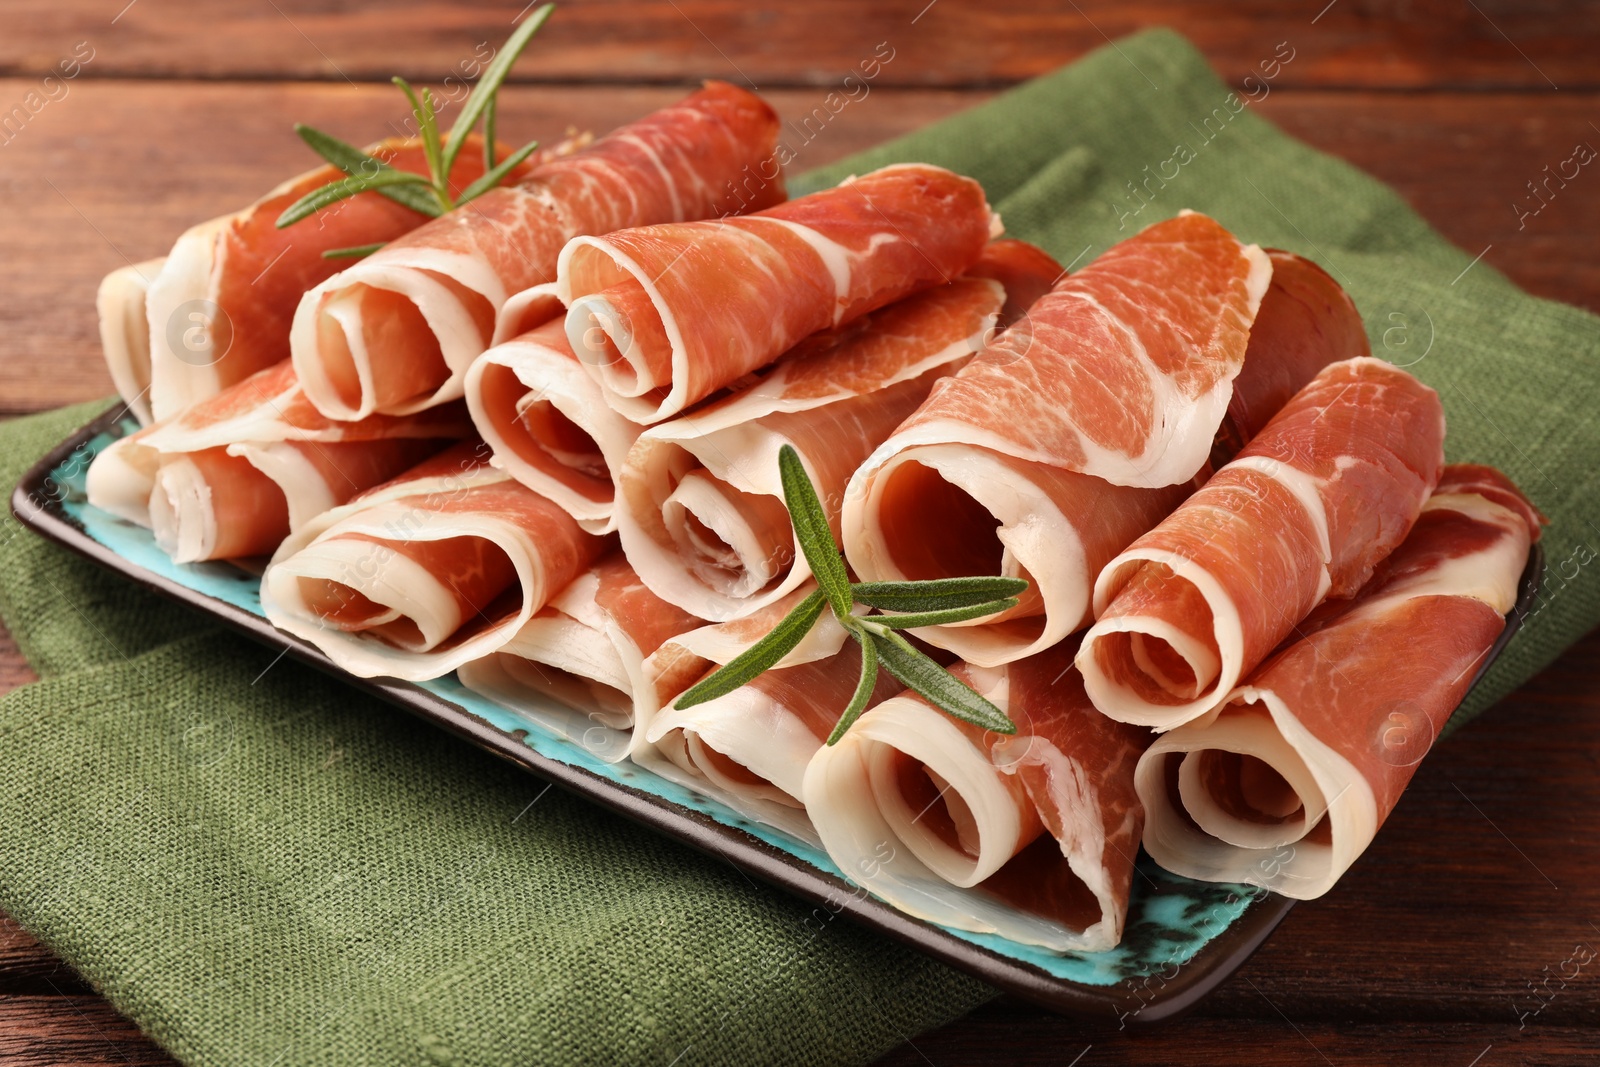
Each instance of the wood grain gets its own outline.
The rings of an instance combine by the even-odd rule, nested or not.
[[[0,212],[0,326],[10,358],[0,361],[0,413],[39,409],[109,392],[92,314],[94,287],[107,271],[163,253],[182,228],[241,206],[307,166],[311,155],[290,131],[293,121],[307,121],[359,142],[376,139],[401,117],[393,87],[103,81],[77,83],[0,150],[0,198],[30,206],[27,212]],[[1528,198],[1526,183],[1567,157],[1578,139],[1600,139],[1589,123],[1600,111],[1600,94],[1567,93],[1532,104],[1524,93],[1483,93],[1462,109],[1453,95],[1273,91],[1260,105],[1263,114],[1296,135],[1363,167],[1394,186],[1450,239],[1504,271],[1538,295],[1600,309],[1600,262],[1592,253],[1592,235],[1600,230],[1600,175],[1585,171],[1521,229],[1512,205]],[[569,127],[604,130],[679,97],[676,88],[527,87],[508,91],[503,126],[508,139],[555,138]],[[878,89],[850,108],[802,151],[796,170],[826,163],[984,100],[986,93]],[[799,89],[768,94],[783,115],[803,115],[818,103],[817,90]],[[24,92],[25,81],[0,78],[0,101]]]
[[[1335,0],[1214,2],[892,0],[868,5],[825,0],[762,9],[736,0],[583,0],[566,4],[520,67],[504,108],[507,137],[553,137],[570,126],[603,129],[669,101],[703,76],[756,83],[786,115],[803,114],[883,41],[895,49],[868,96],[808,147],[797,168],[818,165],[984,100],[994,90],[1049,70],[1118,35],[1162,23],[1189,35],[1228,81],[1241,84],[1283,40],[1297,52],[1259,109],[1284,129],[1388,181],[1447,236],[1535,293],[1600,310],[1600,180],[1585,171],[1535,216],[1518,218],[1528,187],[1581,141],[1600,144],[1600,82],[1593,59],[1600,36],[1600,6],[1545,0]],[[1600,968],[1546,984],[1579,945],[1600,949],[1600,893],[1592,831],[1600,820],[1600,636],[1591,635],[1530,684],[1431,754],[1371,850],[1327,898],[1298,907],[1266,946],[1193,1016],[1176,1026],[1119,1032],[1116,1021],[1068,1022],[1005,999],[890,1053],[883,1064],[1333,1064],[1566,1065],[1600,1061]],[[310,161],[288,124],[307,120],[358,141],[379,137],[399,116],[391,73],[438,85],[485,44],[499,44],[524,0],[370,0],[359,5],[316,0],[227,5],[191,0],[9,0],[0,19],[0,226],[0,415],[107,394],[92,318],[93,286],[108,269],[163,252],[181,228],[243,204]],[[173,1063],[14,921],[0,917],[0,1064],[51,1065]],[[3,120],[81,40],[95,53],[78,77],[18,130]],[[33,677],[8,638],[0,635],[0,693]]]
[[[1600,31],[1600,10],[1593,5],[1509,0],[1321,0],[1172,3],[1161,0],[1018,0],[1002,4],[955,0],[825,0],[765,6],[729,0],[586,0],[563,4],[517,70],[517,78],[552,83],[690,83],[709,76],[746,81],[763,88],[836,83],[885,41],[897,55],[879,77],[883,85],[973,87],[1009,84],[1052,70],[1074,56],[1151,25],[1169,25],[1193,39],[1227,79],[1237,82],[1254,73],[1281,40],[1299,52],[1282,83],[1302,87],[1519,89],[1546,92],[1599,86],[1590,43]],[[499,46],[527,0],[376,0],[358,5],[305,0],[234,4],[194,0],[10,0],[7,22],[28,29],[0,37],[0,74],[42,75],[83,40],[96,51],[83,76],[383,82],[396,73],[418,80],[440,81],[486,46]]]
[[[1263,1003],[1261,1019],[1192,1018],[1161,1032],[1118,1031],[1113,1027],[1064,1027],[1016,1013],[1013,1005],[1003,1001],[984,1008],[945,1029],[917,1037],[879,1061],[877,1067],[900,1067],[993,1062],[1015,1067],[1170,1067],[1274,1067],[1364,1064],[1385,1065],[1409,1064],[1445,1067],[1567,1067],[1593,1063],[1600,1054],[1600,1037],[1588,1028],[1541,1026],[1519,1031],[1514,1024],[1464,1023],[1421,1023],[1402,1026],[1312,1022],[1279,1016]]]
[[[175,1062],[105,1001],[92,994],[56,994],[48,995],[0,995],[0,1062],[9,1067],[88,1067],[92,1065],[116,1065],[120,1067],[171,1067]]]

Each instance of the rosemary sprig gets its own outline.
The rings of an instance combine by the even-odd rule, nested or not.
[[[294,129],[312,150],[348,176],[313,191],[289,206],[276,221],[277,228],[286,228],[335,203],[370,190],[425,215],[437,218],[496,187],[539,146],[535,140],[502,159],[496,160],[495,130],[498,92],[514,63],[554,10],[554,4],[544,4],[522,22],[475,85],[447,135],[440,132],[435,98],[426,87],[419,92],[401,77],[392,79],[407,97],[422,142],[429,173],[425,176],[400,170],[327,133],[299,123]],[[482,119],[485,172],[458,194],[452,194],[450,179],[457,157]],[[324,258],[358,258],[377,250],[374,246],[325,250]]]
[[[1015,606],[1029,584],[1023,579],[984,576],[920,581],[851,583],[822,505],[795,449],[785,444],[779,454],[780,474],[786,503],[799,546],[819,586],[763,638],[682,694],[673,706],[681,710],[713,699],[743,686],[784,658],[816,623],[826,607],[862,648],[861,677],[850,701],[826,742],[834,745],[865,710],[873,692],[880,667],[935,706],[955,718],[1000,733],[1015,734],[1017,727],[1001,710],[911,644],[897,630],[965,621],[999,613]],[[853,614],[856,603],[898,614]]]

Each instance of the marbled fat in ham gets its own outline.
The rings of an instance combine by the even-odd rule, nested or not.
[[[1440,730],[1469,688],[1512,611],[1531,541],[1538,539],[1542,518],[1507,478],[1489,467],[1448,466],[1410,533],[1353,598],[1325,603],[1217,709],[1158,738],[1140,761],[1135,781],[1147,814],[1144,845],[1155,860],[1170,871],[1201,879],[1255,884],[1303,900],[1325,893],[1371,842]]]
[[[1331,365],[1300,391],[1245,449],[1164,521],[1104,567],[1095,584],[1096,617],[1077,660],[1096,707],[1120,720],[1167,730],[1213,710],[1324,598],[1351,596],[1408,532],[1436,483],[1443,463],[1444,416],[1438,395],[1404,371],[1368,356]]]
[[[183,234],[147,285],[144,342],[150,353],[149,401],[155,418],[165,418],[290,356],[290,324],[304,292],[337,273],[348,261],[322,257],[327,250],[392,241],[429,221],[427,217],[371,191],[346,199],[289,228],[279,229],[275,222],[284,210],[309,192],[346,176],[333,166],[323,166],[284,183],[244,210],[199,224]],[[392,138],[369,147],[366,152],[399,170],[426,175],[429,167],[419,138]],[[482,141],[475,135],[465,145],[450,176],[452,189],[458,192],[483,174]],[[115,368],[130,342],[106,345],[107,361]],[[513,180],[541,157],[515,169]]]
[[[148,291],[166,261],[164,257],[122,267],[105,276],[97,291],[96,304],[99,334],[108,371],[115,387],[130,412],[142,426],[153,422],[149,393],[151,385],[151,339],[147,311]]]
[[[1034,424],[1057,417],[1049,411],[1036,415],[1080,370],[1054,380],[1050,367],[1073,362],[1071,352],[1099,344],[1078,313],[1094,290],[1188,287],[1191,306],[1219,308],[1210,332],[1232,337],[1232,324],[1250,310],[1245,291],[1235,291],[1238,271],[1255,260],[1211,221],[1192,214],[1172,221],[1166,236],[1141,234],[1131,252],[1115,251],[1112,274],[1070,290],[1062,280],[974,361],[936,386],[928,402],[860,467],[845,495],[842,539],[849,562],[863,580],[931,579],[984,573],[1027,578],[1032,586],[1016,607],[1001,615],[917,631],[919,636],[976,664],[995,665],[1043,650],[1089,621],[1093,579],[1110,559],[1162,519],[1190,493],[1189,483],[1153,488],[1117,485],[1066,464],[1021,456],[1008,438],[1029,434]],[[1315,266],[1291,254],[1273,252],[1270,261],[1277,267],[1246,342],[1242,370],[1232,377],[1230,411],[1209,425],[1197,463],[1231,455],[1239,435],[1253,431],[1293,391],[1330,363],[1368,353],[1360,318],[1338,286]],[[1131,350],[1114,348],[1094,356],[1102,362],[1129,359]],[[1145,313],[1159,319],[1167,305],[1152,298]],[[1212,356],[1231,363],[1232,339]],[[1036,349],[1025,342],[1037,331],[1050,345]],[[1204,252],[1218,261],[1203,269],[1194,263]],[[1009,372],[1017,379],[997,390],[996,383]],[[1193,249],[1176,240],[1187,234]]]
[[[649,685],[636,707],[636,725],[631,760],[665,777],[723,800],[736,811],[814,845],[819,844],[800,800],[805,767],[848,705],[860,675],[861,653],[829,613],[781,661],[746,685],[720,697],[681,710],[672,706],[677,697],[721,664],[725,664],[762,637],[816,588],[810,581],[787,596],[740,620],[701,627],[668,639],[644,664]],[[881,671],[871,700],[873,704],[899,691],[899,685]]]
[[[653,226],[576,239],[561,251],[557,293],[567,306],[568,338],[619,413],[646,425],[666,419],[770,362],[814,332],[837,327],[915,291],[952,281],[974,264],[999,226],[977,182],[931,165],[897,165],[844,181],[837,187],[749,215],[699,223]]]
[[[539,163],[517,183],[498,188],[414,231],[307,293],[297,309],[291,336],[292,355],[314,403],[331,417],[353,419],[375,412],[414,411],[461,396],[465,370],[495,337],[497,316],[509,296],[555,279],[557,254],[571,237],[654,223],[707,218],[780,202],[785,196],[781,174],[750,187],[745,174],[771,164],[778,127],[777,115],[759,97],[724,82],[711,82],[681,102],[626,125],[583,148]]]
[[[902,431],[910,435],[929,428],[942,439],[956,438],[1020,459],[1092,475],[1118,485],[1157,488],[1189,481],[1205,461],[1232,394],[1232,383],[1244,365],[1250,329],[1271,279],[1271,259],[1257,247],[1244,245],[1211,218],[1191,212],[1154,225],[1107,250],[1079,271],[1063,277],[956,379],[936,392]],[[1006,413],[1003,419],[987,424],[975,416],[980,409]]]
[[[604,534],[617,529],[618,480],[629,451],[643,429],[606,406],[597,383],[586,373],[568,343],[563,322],[556,318],[493,346],[469,367],[464,384],[467,404],[480,434],[493,450],[492,463],[567,510],[589,533]]]
[[[375,416],[356,422],[336,422],[323,416],[306,400],[289,362],[282,361],[185,410],[115,442],[94,459],[87,474],[88,499],[94,505],[153,531],[160,546],[178,563],[271,554],[292,530],[366,489],[393,478],[472,431],[463,405],[451,405],[410,416]]]
[[[625,759],[631,747],[636,705],[652,691],[645,674],[645,660],[668,640],[704,623],[649,593],[619,549],[613,550],[536,612],[508,642],[486,656],[462,664],[458,673],[463,686],[517,712],[609,763]]]
[[[995,734],[952,719],[909,691],[884,701],[861,717],[835,746],[818,749],[804,775],[803,800],[828,853],[848,878],[909,914],[959,929],[991,933],[1058,952],[1104,950],[1121,940],[1143,819],[1133,784],[1134,768],[1151,735],[1100,715],[1088,700],[1072,662],[1072,641],[1041,653],[994,669],[958,664],[951,671],[1006,712],[1019,728],[1014,736]]]
[[[965,278],[916,294],[831,331],[811,337],[746,386],[684,416],[654,425],[637,437],[618,476],[617,519],[624,546],[646,583],[662,597],[700,616],[721,621],[747,614],[785,596],[810,578],[786,509],[778,468],[778,451],[787,443],[799,452],[831,522],[836,528],[846,485],[858,464],[914,410],[939,378],[952,372],[981,347],[1005,299],[999,284],[986,279]]]
[[[389,676],[410,680],[432,679],[501,648],[545,605],[604,552],[607,542],[584,532],[566,512],[487,464],[487,449],[479,442],[466,442],[308,522],[282,543],[262,578],[261,595],[265,615],[278,628],[312,642],[339,667],[360,677]]]

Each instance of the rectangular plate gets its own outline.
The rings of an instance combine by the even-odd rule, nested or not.
[[[741,816],[717,801],[628,763],[605,764],[579,745],[462,688],[453,676],[426,683],[356,678],[341,670],[311,644],[276,631],[261,614],[258,577],[229,563],[175,565],[156,547],[150,532],[86,505],[83,475],[97,451],[134,427],[119,404],[69,437],[28,472],[12,493],[11,510],[22,523],[85,557],[402,708],[571,791],[730,863],[747,873],[920,949],[939,960],[1050,1010],[1078,1016],[1152,1022],[1169,1019],[1193,1006],[1243,963],[1284,917],[1295,901],[1250,885],[1203,883],[1169,874],[1141,853],[1123,942],[1113,951],[1057,955],[1000,937],[955,930],[909,917],[850,884],[823,852]],[[1543,557],[1534,544],[1508,624],[1476,677],[1498,656],[1536,595]]]

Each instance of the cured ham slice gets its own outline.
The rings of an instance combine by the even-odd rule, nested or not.
[[[515,184],[495,189],[395,242],[308,292],[295,313],[291,344],[294,359],[313,402],[332,418],[354,419],[373,413],[414,411],[461,396],[465,369],[492,341],[497,314],[510,295],[555,279],[557,255],[570,237],[662,222],[708,218],[782,201],[785,188],[772,158],[778,127],[777,115],[758,97],[726,83],[710,82],[682,102],[622,127],[579,151],[540,163]]]
[[[972,362],[935,386],[929,400],[864,462],[845,493],[841,530],[846,557],[862,580],[899,580],[995,574],[1026,578],[1032,586],[1019,605],[1003,615],[917,631],[918,636],[975,664],[993,666],[1046,649],[1089,621],[1094,577],[1119,552],[1162,519],[1188,495],[1190,484],[1149,489],[1117,485],[1065,465],[1018,456],[1005,437],[1028,431],[1038,397],[1024,401],[1012,385],[995,394],[992,383],[1010,366],[1045,397],[1055,395],[1017,339],[1044,322],[1053,343],[1067,350],[1070,341],[1049,322],[1061,316],[1057,290],[1033,303],[1026,316]],[[1250,334],[1242,370],[1232,382],[1229,410],[1209,432],[1202,455],[1223,462],[1297,389],[1328,364],[1368,353],[1361,320],[1350,300],[1320,268],[1290,253],[1272,252],[1274,274]],[[1191,214],[1172,222],[1207,232],[1216,225]],[[1152,282],[1178,270],[1151,272]]]
[[[810,578],[784,504],[777,457],[784,443],[796,447],[831,520],[836,527],[846,484],[859,463],[923,401],[936,380],[952,371],[981,347],[1005,299],[999,285],[986,279],[962,278],[948,285],[916,294],[836,330],[811,337],[751,385],[680,418],[657,424],[638,437],[619,473],[618,523],[624,547],[646,583],[662,598],[713,621],[737,618],[785,596]]]
[[[153,419],[148,395],[151,383],[150,334],[147,317],[147,295],[151,283],[159,273],[166,260],[159,258],[136,264],[131,264],[110,273],[101,281],[96,302],[102,347],[113,384],[133,415],[141,425],[148,425]]]
[[[987,278],[999,282],[1007,295],[997,325],[1001,329],[1007,328],[1023,316],[1031,306],[1047,293],[1066,272],[1057,261],[1041,248],[1021,240],[1005,238],[991,241],[985,247],[978,261],[967,272],[968,276]]]
[[[667,641],[644,665],[650,688],[642,692],[631,759],[667,778],[719,799],[738,812],[799,839],[818,843],[799,799],[804,768],[849,703],[860,675],[860,651],[829,613],[780,662],[740,689],[682,711],[671,707],[678,696],[718,666],[728,662],[766,634],[816,586],[811,583],[745,619],[695,629]],[[886,698],[899,690],[887,676],[881,676],[873,700]]]
[[[834,328],[918,290],[951,281],[973,265],[1000,226],[977,182],[937,167],[913,164],[887,167],[824,191],[742,217],[687,224],[653,226],[573,239],[561,252],[557,282],[572,347],[601,385],[609,404],[629,419],[647,425],[666,419],[770,362],[816,331]]]
[[[951,670],[1002,709],[1019,726],[1015,736],[998,735],[952,719],[909,692],[890,698],[862,716],[835,746],[820,748],[805,771],[802,798],[830,857],[850,879],[910,915],[960,929],[991,933],[1058,952],[1108,950],[1121,939],[1143,818],[1133,785],[1134,768],[1151,735],[1104,717],[1090,703],[1072,663],[1072,641],[995,669],[958,664]]]
[[[270,554],[292,530],[362,491],[394,477],[472,431],[461,405],[405,417],[376,416],[358,423],[337,423],[322,417],[306,400],[288,362],[281,362],[188,409],[117,441],[94,460],[86,476],[89,503],[154,531],[158,544],[179,563]]]
[[[1217,708],[1156,740],[1139,763],[1135,781],[1147,815],[1144,846],[1161,866],[1192,878],[1259,884],[1290,897],[1309,900],[1326,892],[1373,840],[1432,741],[1471,686],[1513,607],[1531,541],[1539,538],[1541,517],[1504,476],[1488,467],[1448,466],[1409,535],[1354,598],[1326,604]]]
[[[597,385],[583,369],[568,344],[563,323],[557,318],[488,350],[467,372],[464,385],[468,407],[483,439],[493,449],[492,463],[565,509],[590,533],[603,534],[615,530],[616,478],[642,428],[607,407]]]
[[[429,221],[427,217],[371,191],[345,200],[290,228],[278,229],[275,222],[284,210],[308,193],[345,176],[339,169],[325,165],[285,182],[245,209],[195,226],[181,236],[148,287],[146,342],[151,354],[151,407],[155,418],[166,418],[289,356],[290,324],[304,292],[340,271],[349,261],[323,258],[323,251],[392,241]],[[392,138],[369,147],[366,152],[400,170],[426,175],[429,167],[419,138]],[[451,186],[457,192],[483,174],[483,144],[475,134],[462,150],[452,174]],[[513,180],[532,164],[524,163],[513,174]]]
[[[1301,390],[1246,448],[1169,517],[1106,566],[1095,583],[1096,622],[1085,638],[1077,661],[1094,704],[1112,718],[1167,730],[1212,711],[1323,599],[1350,597],[1407,534],[1440,476],[1445,419],[1438,396],[1407,373],[1370,357],[1332,364]]]
[[[1235,380],[1225,415],[1211,447],[1211,465],[1218,468],[1233,458],[1304,385],[1331,362],[1371,355],[1362,320],[1352,300],[1332,277],[1311,261],[1286,251],[1267,249],[1272,266],[1272,282],[1251,327],[1244,368]]]
[[[626,757],[631,747],[635,700],[646,699],[650,685],[645,676],[645,659],[670,638],[702,625],[701,621],[658,599],[645,588],[621,552],[613,551],[557,594],[500,649],[461,665],[458,676],[465,687],[520,713],[610,763]]]
[[[565,512],[487,464],[482,443],[464,443],[314,519],[283,542],[263,576],[260,593],[266,616],[276,627],[315,645],[340,668],[360,677],[388,676],[409,680],[434,679],[506,645],[548,601],[600,557],[606,542],[583,532]]]
[[[1244,245],[1208,216],[1188,213],[1154,225],[1111,248],[1035,302],[1023,324],[1004,333],[950,385],[938,391],[902,432],[983,446],[1006,456],[1099,477],[1117,485],[1155,488],[1186,482],[1201,469],[1232,396],[1232,383],[1244,365],[1250,329],[1271,279],[1272,261],[1259,247]],[[985,423],[974,418],[979,411],[1001,412],[1004,417]]]

